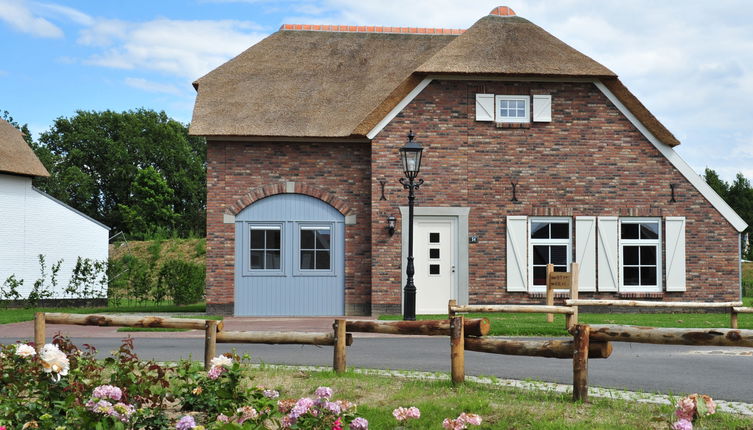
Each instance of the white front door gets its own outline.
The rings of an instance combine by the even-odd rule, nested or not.
[[[447,314],[448,300],[457,298],[457,217],[415,216],[414,221],[414,258],[415,272],[414,281],[417,289],[416,304],[416,314]]]

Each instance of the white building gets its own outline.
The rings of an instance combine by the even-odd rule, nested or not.
[[[0,119],[0,285],[13,275],[19,280],[23,279],[23,286],[18,290],[23,298],[27,297],[34,283],[40,276],[39,254],[45,255],[49,285],[50,267],[59,260],[63,261],[57,277],[58,282],[51,298],[71,298],[64,291],[67,287],[78,257],[101,261],[107,260],[109,231],[108,227],[38,190],[32,186],[32,177],[50,175],[23,138],[23,134],[10,124]]]

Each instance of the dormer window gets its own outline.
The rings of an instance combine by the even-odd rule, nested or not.
[[[530,96],[495,95],[496,113],[496,122],[509,123],[526,123],[530,122]]]

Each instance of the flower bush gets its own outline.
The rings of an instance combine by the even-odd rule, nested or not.
[[[224,354],[214,358],[207,372],[196,362],[182,361],[170,368],[151,361],[140,361],[134,352],[132,338],[125,339],[120,347],[104,360],[95,360],[96,350],[87,344],[80,350],[66,338],[59,335],[38,350],[31,344],[0,345],[0,430],[32,429],[51,430],[91,429],[98,430],[157,429],[194,430],[234,430],[279,429],[322,430],[368,430],[369,424],[365,418],[357,416],[357,406],[348,400],[336,398],[332,388],[324,386],[316,388],[310,396],[298,398],[283,397],[277,389],[255,385],[245,366],[249,360],[248,356]],[[394,409],[393,414],[399,425],[405,426],[421,417],[419,409],[413,406]],[[454,420],[446,419],[445,428],[461,429],[471,424],[480,424],[481,418],[476,415],[464,413]],[[702,415],[713,408],[695,407]]]
[[[714,414],[716,411],[716,404],[710,396],[706,395],[693,394],[682,398],[677,403],[675,413],[677,420],[671,426],[671,430],[693,430],[693,422],[700,418]]]

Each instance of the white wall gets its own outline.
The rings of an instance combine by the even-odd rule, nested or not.
[[[27,296],[35,280],[40,277],[39,254],[45,255],[49,280],[50,267],[56,262],[62,259],[63,263],[58,274],[58,285],[53,297],[58,298],[68,297],[62,292],[67,286],[78,256],[95,260],[106,260],[108,256],[108,245],[109,231],[106,227],[32,188],[31,178],[19,176],[0,174],[0,285],[12,274],[18,279],[24,279],[24,286],[18,290],[23,297]]]

